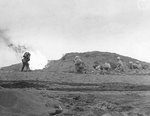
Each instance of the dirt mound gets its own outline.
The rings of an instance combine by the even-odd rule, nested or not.
[[[20,62],[19,64],[15,64],[13,65],[0,68],[1,71],[20,71],[22,66],[22,64]]]
[[[143,68],[148,68],[150,64],[145,62],[140,61],[136,59],[129,57],[120,55],[115,53],[103,52],[94,51],[92,52],[76,53],[68,53],[63,56],[60,60],[54,61],[50,61],[47,66],[46,70],[51,71],[60,71],[73,72],[75,71],[74,64],[73,59],[74,61],[75,56],[80,56],[80,57],[84,62],[86,66],[87,70],[91,71],[92,69],[93,71],[93,66],[97,64],[102,64],[107,62],[110,63],[113,69],[116,68],[117,61],[117,57],[120,57],[122,60],[126,65],[128,67],[130,61],[137,62],[135,61],[139,61],[142,64]]]
[[[54,112],[54,108],[51,107],[47,108],[41,98],[35,94],[33,93],[35,92],[29,93],[31,92],[26,92],[22,90],[8,90],[2,89],[4,90],[0,90],[0,116],[13,116],[11,115],[16,116],[49,116],[49,114]],[[54,100],[53,103],[51,104],[54,104]]]

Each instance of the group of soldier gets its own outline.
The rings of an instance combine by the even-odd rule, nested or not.
[[[117,56],[116,61],[117,59],[116,66],[113,70],[111,65],[111,64],[107,62],[103,63],[104,64],[99,64],[93,65],[94,70],[97,71],[101,72],[102,73],[108,72],[112,71],[112,70],[116,72],[125,72],[125,64],[126,66],[125,61],[124,63],[120,57],[118,57]],[[75,65],[75,69],[77,73],[85,73],[87,69],[86,68],[85,64],[81,59],[79,56],[75,56],[74,63]],[[133,62],[134,61],[129,61],[128,66],[130,70],[134,70],[135,69],[136,71],[140,69],[141,67],[142,69],[142,66],[139,61]],[[93,70],[92,72],[94,72]]]

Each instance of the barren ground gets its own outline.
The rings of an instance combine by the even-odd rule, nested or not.
[[[61,116],[150,116],[150,85],[149,87],[150,79],[150,75],[127,75],[123,74],[113,75],[86,74],[79,74],[60,72],[37,71],[29,72],[14,72],[0,71],[0,86],[2,87],[0,90],[0,116],[50,116],[54,115]],[[61,111],[59,107],[63,108]]]

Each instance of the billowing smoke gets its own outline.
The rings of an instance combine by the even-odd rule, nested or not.
[[[48,62],[47,58],[43,55],[37,50],[30,49],[32,48],[30,47],[31,48],[24,46],[26,45],[17,45],[12,42],[10,38],[6,35],[6,31],[4,30],[0,30],[0,41],[1,41],[7,45],[5,46],[7,46],[14,51],[17,56],[18,58],[19,56],[20,62],[23,54],[24,53],[27,51],[31,53],[31,59],[29,63],[30,64],[30,68],[33,70],[38,69],[42,69],[46,67],[44,66],[46,66]]]
[[[12,39],[8,39],[10,38],[6,35],[6,31],[4,30],[0,30],[0,40],[2,40],[6,45],[7,46],[13,50],[17,55],[21,55],[22,54],[26,51],[27,51],[27,47],[23,45],[16,45],[10,40]]]

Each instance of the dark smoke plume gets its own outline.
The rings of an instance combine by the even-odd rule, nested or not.
[[[17,55],[21,55],[26,51],[27,51],[28,48],[26,46],[22,45],[15,45],[11,40],[6,34],[7,30],[0,30],[0,40],[2,40],[6,45],[7,46],[13,50]]]

